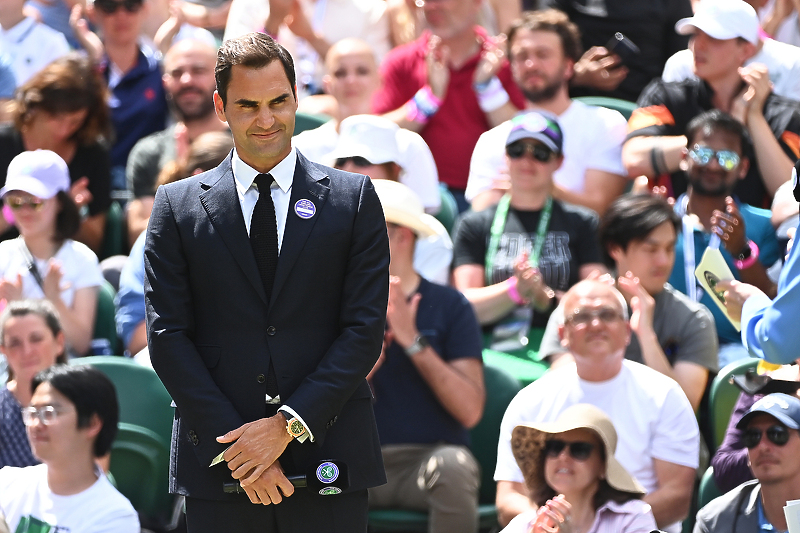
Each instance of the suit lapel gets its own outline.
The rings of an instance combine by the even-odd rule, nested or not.
[[[206,177],[200,182],[203,190],[199,196],[200,201],[207,213],[212,224],[238,263],[246,277],[254,287],[264,302],[268,304],[258,269],[248,236],[232,171],[231,159],[232,152],[219,166],[208,172]]]
[[[280,252],[272,294],[272,302],[276,301],[277,296],[286,280],[318,219],[325,203],[330,189],[328,175],[310,162],[298,152],[293,180],[291,197],[288,209],[283,239]],[[302,218],[295,212],[295,204],[301,200],[309,200],[314,204],[315,214],[309,218]]]

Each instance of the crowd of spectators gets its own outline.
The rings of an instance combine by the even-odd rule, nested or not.
[[[7,381],[0,395],[0,468],[0,507],[0,516],[19,521],[34,511],[2,493],[10,482],[41,491],[48,471],[62,467],[62,450],[27,442],[40,432],[67,431],[85,445],[84,431],[103,440],[101,452],[83,445],[78,489],[102,492],[91,505],[108,498],[125,528],[135,528],[127,505],[109,488],[96,460],[111,448],[106,426],[118,416],[73,397],[96,377],[62,370],[67,359],[99,354],[92,343],[100,287],[110,283],[117,292],[115,321],[123,355],[148,366],[143,284],[144,239],[157,187],[212,169],[228,156],[234,143],[214,99],[216,51],[223,39],[253,31],[267,33],[290,50],[296,63],[298,110],[322,124],[295,134],[292,145],[309,160],[372,177],[384,208],[391,253],[390,292],[384,349],[370,379],[389,483],[369,494],[375,506],[431,510],[431,531],[476,531],[480,466],[469,450],[469,430],[480,421],[486,399],[480,351],[488,349],[549,368],[544,376],[523,388],[502,419],[496,471],[498,519],[510,531],[576,531],[568,522],[584,524],[582,532],[676,530],[689,514],[696,473],[708,464],[707,392],[718,369],[751,356],[734,320],[697,281],[694,271],[705,255],[718,252],[734,279],[775,298],[789,234],[798,224],[798,193],[791,169],[800,156],[800,17],[791,0],[416,0],[4,0],[0,6],[0,357]],[[794,446],[800,421],[800,405],[772,398],[787,414],[747,394],[739,400],[724,444],[712,461],[722,489],[738,494],[778,494],[766,472],[747,465],[762,447]],[[111,208],[122,209],[127,257],[101,270]],[[719,515],[737,507],[727,500],[701,512],[701,531],[718,529]],[[785,527],[765,500],[760,522]],[[774,375],[798,382],[796,372],[783,368]],[[779,359],[800,360],[800,349]]]

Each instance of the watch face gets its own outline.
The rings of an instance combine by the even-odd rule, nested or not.
[[[289,429],[291,434],[295,436],[301,435],[305,432],[305,428],[299,420],[293,419],[290,424]]]

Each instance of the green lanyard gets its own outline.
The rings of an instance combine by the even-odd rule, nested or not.
[[[505,228],[510,205],[511,195],[505,194],[498,204],[496,212],[490,230],[490,240],[486,255],[485,272],[486,286],[492,285],[491,276],[495,259],[499,246],[500,239]],[[540,218],[536,232],[536,236],[529,262],[532,267],[537,268],[551,217],[553,200],[551,196],[548,196],[543,209],[540,214]]]

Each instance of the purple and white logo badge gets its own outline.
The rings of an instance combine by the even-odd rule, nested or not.
[[[313,203],[309,200],[305,199],[301,199],[296,202],[294,208],[295,212],[297,216],[303,219],[309,219],[315,215],[316,209]]]

